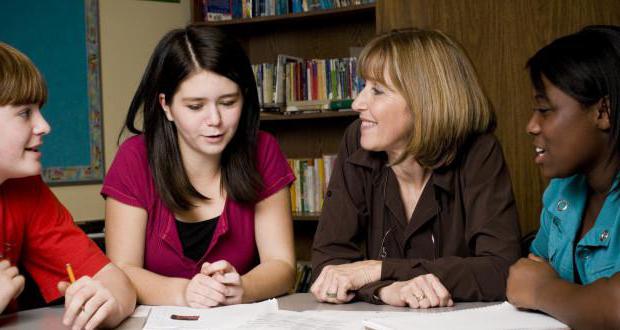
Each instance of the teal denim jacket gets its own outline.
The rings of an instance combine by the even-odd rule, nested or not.
[[[583,284],[588,284],[602,277],[610,277],[620,270],[620,172],[616,177],[594,225],[577,244],[573,252],[574,241],[578,235],[584,211],[587,195],[587,184],[585,176],[579,175],[561,179],[552,179],[544,194],[540,228],[530,248],[532,253],[549,261],[560,277],[568,281],[575,282],[573,271],[575,263]]]

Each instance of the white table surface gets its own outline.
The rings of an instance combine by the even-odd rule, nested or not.
[[[456,303],[454,307],[413,310],[403,307],[395,307],[384,305],[375,305],[363,302],[357,302],[340,305],[321,303],[315,301],[312,295],[308,293],[297,294],[289,295],[278,298],[278,302],[280,310],[303,311],[315,311],[319,310],[342,311],[404,311],[424,313],[433,313],[441,311],[466,309],[489,306],[502,302],[484,303],[486,302]],[[62,325],[61,320],[64,310],[63,306],[53,306],[25,311],[0,317],[0,328],[3,330],[18,330],[43,329],[47,330],[68,329]],[[117,329],[125,330],[136,329],[142,329],[147,318],[127,318]]]

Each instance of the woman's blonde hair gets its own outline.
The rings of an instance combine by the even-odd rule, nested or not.
[[[0,106],[11,105],[37,104],[41,108],[47,100],[47,88],[44,79],[39,71],[28,57],[16,49],[5,43],[0,42]]]
[[[424,167],[433,168],[448,165],[456,158],[459,147],[463,145],[471,135],[492,131],[495,126],[495,117],[488,100],[483,92],[472,64],[461,46],[440,31],[433,31],[408,29],[394,31],[376,37],[370,41],[362,51],[359,60],[359,72],[364,79],[375,81],[394,88],[403,96],[414,118],[414,124],[406,151],[393,165],[400,162],[410,154]]]

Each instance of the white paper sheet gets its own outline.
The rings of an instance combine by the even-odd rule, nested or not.
[[[245,329],[268,330],[274,329],[285,330],[337,330],[356,330],[363,329],[362,321],[365,319],[376,318],[401,316],[409,313],[405,310],[401,312],[360,311],[313,311],[297,312],[281,310],[273,313],[264,314],[240,327],[237,329]]]
[[[149,313],[152,306],[146,305],[137,305],[134,311],[130,317],[143,317],[143,318],[147,317]]]
[[[206,309],[197,309],[185,307],[165,306],[151,306],[151,310],[144,328],[146,330],[171,329],[233,329],[241,326],[263,314],[278,311],[278,304],[276,299],[271,299],[260,303],[235,305]],[[170,318],[172,314],[181,315],[195,315],[199,316],[199,320],[175,320]]]
[[[390,317],[369,319],[362,322],[367,329],[380,330],[423,329],[569,329],[566,325],[546,315],[532,312],[520,311],[508,302],[487,307],[439,313],[412,313],[399,317]]]
[[[236,329],[269,330],[275,329],[282,330],[342,330],[358,330],[360,325],[356,327],[350,327],[346,320],[320,315],[308,315],[302,312],[286,311],[283,310],[264,314]]]

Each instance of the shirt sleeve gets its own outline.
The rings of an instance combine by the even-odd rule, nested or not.
[[[263,180],[263,188],[259,195],[259,201],[263,200],[291,184],[296,179],[288,163],[275,138],[266,132],[259,132],[257,147],[257,168]]]
[[[541,213],[540,222],[540,227],[534,239],[531,244],[530,248],[530,252],[537,256],[547,260],[550,258],[548,249],[549,235],[549,226],[553,216],[543,208]]]
[[[368,208],[363,197],[363,180],[359,173],[354,169],[347,168],[346,161],[351,154],[357,150],[359,122],[355,121],[347,130],[338,152],[326,194],[316,233],[314,237],[312,252],[312,283],[318,277],[325,266],[344,264],[364,260],[364,257],[360,250],[361,238],[366,236],[361,234],[364,227],[359,222],[369,222]],[[358,298],[366,300],[370,299],[369,295],[363,293],[374,291],[374,287],[358,291]]]
[[[520,230],[510,178],[499,143],[491,134],[479,138],[471,145],[461,168],[462,202],[467,224],[464,240],[471,251],[470,257],[448,256],[434,260],[412,259],[387,259],[382,264],[382,279],[407,280],[422,274],[431,273],[437,276],[456,301],[489,301],[505,299],[505,289],[509,266],[517,260],[520,254]]]
[[[130,138],[121,145],[105,178],[101,192],[101,194],[104,198],[111,197],[122,203],[148,210],[150,189],[153,184],[150,171],[148,165],[148,161],[146,147],[143,136],[135,136]]]
[[[93,241],[89,239],[83,231],[77,227],[68,211],[56,198],[47,186],[39,177],[35,183],[37,187],[30,196],[25,196],[25,198],[31,199],[33,207],[26,225],[23,255],[23,263],[25,267],[39,286],[42,295],[47,302],[54,300],[61,297],[56,285],[60,281],[68,281],[66,270],[66,264],[71,264],[77,279],[83,276],[94,276],[99,270],[110,262],[104,254]]]

